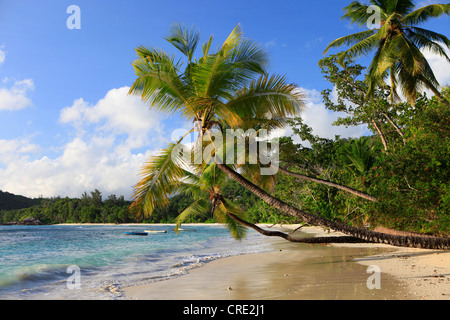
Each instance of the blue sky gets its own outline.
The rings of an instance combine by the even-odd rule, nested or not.
[[[41,195],[78,197],[83,192],[98,188],[106,196],[112,193],[130,198],[142,163],[170,140],[171,132],[187,125],[177,117],[169,118],[149,109],[137,98],[125,94],[135,78],[131,64],[135,57],[134,49],[140,45],[150,45],[174,52],[172,48],[163,38],[173,21],[197,26],[204,42],[212,33],[218,46],[239,22],[242,26],[246,37],[253,39],[266,47],[270,58],[270,73],[285,74],[289,81],[298,84],[310,97],[310,108],[304,114],[305,121],[312,126],[317,135],[332,137],[336,134],[347,136],[358,136],[365,133],[364,128],[335,128],[329,124],[339,116],[324,110],[319,93],[330,86],[322,76],[317,64],[326,45],[336,38],[359,30],[341,19],[342,8],[351,1],[290,1],[242,0],[238,1],[194,0],[185,1],[91,0],[41,0],[37,1],[13,0],[0,0],[0,190],[35,197]],[[81,14],[81,29],[68,29],[66,23],[71,14],[65,11],[71,5],[79,6]],[[443,34],[449,30],[450,21],[447,16],[423,26]],[[431,57],[438,68],[438,76],[444,83],[450,83],[448,67],[441,60]],[[423,0],[420,5],[433,2]]]

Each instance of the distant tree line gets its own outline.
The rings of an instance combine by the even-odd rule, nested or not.
[[[125,200],[123,196],[110,195],[106,200],[102,200],[102,193],[97,189],[89,193],[84,192],[80,198],[60,198],[62,197],[31,199],[38,204],[18,209],[8,210],[2,205],[0,213],[0,223],[6,223],[15,221],[19,222],[27,218],[32,217],[38,219],[46,224],[67,223],[120,223],[135,222],[135,218],[129,210],[130,202]]]
[[[41,198],[32,199],[24,196],[12,194],[13,193],[5,192],[0,190],[0,210],[8,210],[19,209],[28,207],[39,204],[41,200]]]
[[[6,224],[12,222],[19,222],[30,217],[38,219],[46,224],[71,223],[136,223],[140,222],[153,223],[175,223],[175,219],[192,201],[192,195],[188,193],[181,193],[170,198],[168,206],[156,209],[151,217],[143,219],[136,215],[130,208],[131,203],[122,196],[110,195],[104,201],[100,191],[96,189],[90,193],[85,192],[78,198],[59,197],[30,199],[26,197],[8,193],[8,198],[2,196],[7,193],[1,191],[0,224]],[[255,196],[234,181],[229,181],[224,190],[228,197],[233,197],[236,203],[248,209],[248,215],[253,222],[281,222],[284,218],[280,215],[264,207],[263,203],[257,200]],[[217,222],[212,215],[205,212],[204,216],[190,218],[186,222],[190,223]],[[14,204],[16,208],[8,209]],[[22,200],[19,205],[17,199]]]

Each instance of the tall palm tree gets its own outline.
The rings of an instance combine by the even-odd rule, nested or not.
[[[303,95],[294,84],[287,83],[286,78],[278,75],[269,76],[266,71],[267,57],[261,46],[250,40],[244,38],[240,25],[236,26],[216,52],[211,51],[212,36],[202,46],[202,56],[198,59],[193,56],[199,42],[198,32],[194,28],[188,29],[178,24],[173,26],[166,39],[188,58],[184,69],[181,60],[176,60],[174,56],[156,48],[140,46],[136,50],[138,58],[134,61],[133,65],[137,78],[130,89],[130,94],[137,94],[153,108],[170,114],[177,113],[199,125],[199,129],[194,126],[188,133],[199,130],[201,137],[208,129],[225,127],[238,128],[247,128],[253,124],[270,129],[286,126],[285,118],[299,114],[304,104]],[[178,141],[170,144],[157,155],[151,158],[143,167],[141,181],[135,186],[134,207],[143,208],[144,214],[150,214],[155,207],[167,204],[170,196],[185,173],[182,169],[188,165],[186,159],[173,157],[185,136]]]
[[[439,84],[427,60],[421,50],[427,49],[443,57],[450,63],[450,59],[446,53],[444,47],[450,48],[450,40],[444,35],[417,26],[432,18],[436,18],[446,14],[450,14],[450,4],[432,4],[416,9],[414,1],[410,0],[370,0],[370,4],[378,7],[380,12],[380,23],[378,27],[339,38],[330,43],[324,52],[327,53],[330,48],[346,45],[351,46],[341,54],[342,61],[346,57],[354,58],[371,52],[375,52],[370,66],[368,70],[369,86],[369,95],[373,94],[376,86],[385,86],[384,81],[389,75],[391,87],[391,102],[398,100],[397,86],[401,87],[403,93],[410,103],[414,103],[417,93],[423,88],[428,88],[448,105],[448,101],[443,98],[438,90]],[[348,19],[353,23],[363,26],[372,18],[373,12],[367,5],[354,0],[350,5],[344,8],[343,19]]]
[[[199,125],[200,138],[211,137],[213,130],[222,131],[225,127],[238,128],[247,128],[251,125],[271,129],[285,126],[287,117],[298,115],[304,105],[303,96],[295,85],[287,83],[285,77],[275,75],[269,76],[265,69],[267,59],[260,47],[250,40],[244,39],[240,26],[236,27],[216,52],[210,52],[212,37],[202,46],[202,55],[198,60],[191,55],[198,43],[194,28],[184,32],[177,32],[183,28],[176,25],[168,38],[189,60],[183,71],[182,63],[162,50],[140,46],[136,50],[138,58],[133,64],[137,78],[130,89],[130,93],[139,95],[154,108],[169,113],[177,113]],[[180,156],[182,139],[195,130],[195,126],[175,143],[171,143],[157,155],[151,157],[142,169],[142,178],[135,187],[134,201],[132,206],[148,215],[157,207],[167,205],[169,197],[180,190],[186,177],[192,158]],[[284,212],[314,225],[322,226],[346,233],[351,236],[368,241],[432,248],[450,248],[450,240],[433,238],[415,239],[378,233],[353,227],[326,219],[318,215],[308,213],[287,204],[271,195],[260,186],[267,184],[267,179],[257,179],[261,184],[257,185],[236,171],[237,166],[225,164],[218,160],[218,156],[215,152],[210,158],[215,161],[218,168],[266,202]],[[227,210],[227,215],[234,220],[248,226],[244,220]],[[218,201],[220,192],[212,192],[214,203],[224,204]],[[200,167],[200,177],[209,167],[203,163]],[[205,201],[196,204],[201,207],[197,212],[206,208]],[[204,139],[195,146],[203,150]]]

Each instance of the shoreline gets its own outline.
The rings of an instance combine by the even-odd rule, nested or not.
[[[188,274],[172,279],[159,281],[144,285],[121,288],[120,290],[126,299],[141,300],[287,300],[332,299],[343,300],[347,299],[360,300],[450,300],[450,251],[403,248],[380,244],[343,244],[315,245],[295,244],[282,239],[268,237],[267,241],[274,247],[270,252],[246,254],[218,259],[191,270]],[[302,227],[300,232],[308,236],[342,236],[339,232],[328,232],[319,227]],[[368,267],[376,265],[381,272],[379,277],[381,289],[368,289],[368,278],[373,276]],[[261,227],[276,228],[288,232],[296,229],[300,225],[273,225],[260,224]]]

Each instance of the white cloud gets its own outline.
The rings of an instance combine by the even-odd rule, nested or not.
[[[15,81],[13,85],[9,88],[4,87],[0,89],[0,111],[5,110],[19,110],[29,106],[32,104],[30,98],[27,96],[29,92],[34,90],[34,84],[32,79],[26,79],[19,81]],[[2,82],[8,82],[7,78],[6,80]]]
[[[119,147],[125,150],[129,150],[142,147],[150,142],[148,134],[149,129],[158,134],[162,139],[162,131],[161,122],[165,116],[154,110],[150,109],[141,101],[140,97],[128,94],[129,86],[110,90],[103,99],[99,100],[95,105],[89,105],[89,103],[80,98],[74,101],[72,105],[61,110],[59,121],[64,124],[70,124],[76,128],[79,136],[83,136],[88,129],[89,125],[95,125],[96,134],[105,135],[112,135],[116,137],[120,135],[124,135],[128,137]]]
[[[1,189],[18,194],[34,197],[41,195],[50,197],[57,195],[73,197],[78,197],[85,191],[91,191],[97,188],[102,191],[105,196],[110,194],[123,195],[129,199],[132,194],[132,186],[137,182],[139,170],[144,161],[148,159],[152,152],[133,154],[116,154],[110,150],[110,142],[101,139],[87,142],[77,138],[65,146],[64,154],[54,159],[45,156],[38,160],[30,161],[25,157],[9,163],[5,170],[0,170],[0,176],[4,182]]]
[[[78,197],[85,191],[91,191],[97,188],[106,196],[110,194],[123,195],[127,198],[131,198],[134,186],[138,180],[141,166],[165,142],[163,134],[162,114],[150,109],[138,97],[128,95],[128,86],[111,90],[94,105],[81,98],[74,101],[72,105],[61,110],[59,119],[62,129],[69,129],[72,133],[72,137],[60,147],[61,153],[53,157],[43,156],[39,159],[32,159],[30,152],[39,148],[27,140],[0,140],[0,154],[4,167],[0,167],[0,189],[32,197],[42,195],[46,197],[59,195],[73,197]],[[10,154],[8,158],[2,158],[6,154]]]
[[[428,61],[437,79],[441,86],[450,85],[450,63],[446,59],[442,57],[438,54],[431,51],[427,49],[423,50],[423,54]],[[443,44],[440,45],[445,49],[446,54],[450,57],[450,50]]]
[[[4,63],[6,57],[6,53],[3,49],[3,47],[0,47],[0,65]]]
[[[17,161],[22,157],[32,153],[36,152],[40,149],[38,145],[31,143],[29,139],[16,139],[10,140],[0,139],[0,164],[6,165],[11,162]]]

